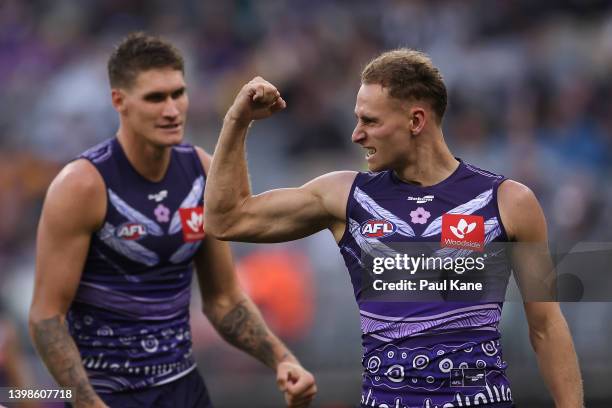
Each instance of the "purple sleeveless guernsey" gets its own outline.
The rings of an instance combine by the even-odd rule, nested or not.
[[[498,243],[508,241],[497,207],[497,188],[506,178],[477,168],[460,161],[458,168],[446,179],[434,186],[422,187],[402,182],[390,171],[375,173],[359,173],[354,181],[347,204],[347,224],[345,233],[338,245],[349,271],[360,313],[363,353],[362,407],[399,408],[445,408],[475,406],[513,407],[509,382],[505,374],[506,363],[502,356],[498,326],[501,315],[503,299],[510,272],[510,268],[505,248]],[[408,291],[390,300],[376,300],[366,295],[362,285],[364,265],[363,257],[393,256],[393,245],[399,243],[410,245],[432,244],[437,248],[432,256],[452,258],[476,253],[483,255],[487,273],[495,278],[489,283],[499,291],[496,300],[472,300],[452,301],[412,298]],[[446,237],[446,229],[452,228],[456,236]],[[481,246],[478,252],[468,249],[470,245]],[[495,251],[490,250],[496,245],[502,249]],[[477,238],[472,244],[469,237]]]
[[[192,274],[192,259],[204,236],[202,217],[205,174],[197,153],[192,145],[180,145],[173,147],[169,166],[163,179],[158,182],[151,182],[142,177],[130,164],[118,140],[114,137],[84,152],[80,157],[89,160],[98,170],[105,182],[107,197],[107,212],[102,228],[93,235],[79,287],[68,314],[70,332],[79,349],[92,385],[98,394],[138,389],[168,383],[185,375],[195,368],[192,352],[189,323],[189,309]]]

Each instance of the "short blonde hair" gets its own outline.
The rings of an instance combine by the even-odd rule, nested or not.
[[[383,53],[369,62],[361,73],[361,84],[378,84],[387,89],[390,96],[400,100],[424,100],[430,103],[432,109],[436,114],[440,123],[447,107],[447,91],[441,74],[426,54],[412,49],[402,48]]]

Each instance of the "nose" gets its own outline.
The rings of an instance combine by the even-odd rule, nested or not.
[[[162,112],[162,116],[169,118],[173,118],[177,117],[180,113],[175,100],[172,98],[168,98],[164,104],[164,108]]]
[[[365,133],[358,124],[357,124],[352,134],[352,142],[355,143],[359,144],[363,142],[364,141],[366,137]]]

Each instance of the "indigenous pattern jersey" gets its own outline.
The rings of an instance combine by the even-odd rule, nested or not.
[[[192,274],[192,259],[204,236],[203,225],[203,197],[205,174],[196,150],[190,145],[173,146],[169,168],[160,182],[151,182],[142,177],[130,164],[117,138],[102,143],[83,153],[80,157],[89,160],[97,169],[104,180],[107,194],[107,212],[101,229],[93,235],[79,287],[68,314],[70,332],[80,351],[82,359],[94,389],[100,393],[105,393],[144,388],[170,382],[185,375],[195,367],[192,351],[189,324],[189,309]]]
[[[497,188],[506,179],[460,161],[458,168],[445,180],[433,186],[424,187],[403,183],[390,171],[375,173],[359,173],[353,183],[347,205],[347,222],[345,234],[338,244],[349,272],[360,311],[363,352],[363,376],[361,406],[387,408],[445,408],[475,406],[510,407],[512,403],[511,390],[505,372],[506,364],[502,356],[498,326],[510,269],[505,247],[498,243],[508,241],[497,207]],[[365,259],[383,258],[390,259],[398,255],[398,245],[411,246],[430,245],[429,257],[454,261],[477,254],[486,269],[488,290],[498,293],[491,298],[449,300],[447,296],[452,291],[440,289],[439,300],[418,297],[407,290],[393,297],[376,299],[366,289]],[[465,275],[479,272],[471,269]]]

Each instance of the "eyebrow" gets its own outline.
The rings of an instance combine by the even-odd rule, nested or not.
[[[364,114],[359,115],[359,114],[355,112],[355,117],[358,119],[362,119],[360,120],[372,122],[376,120],[376,118],[368,115]]]
[[[173,95],[178,93],[181,94],[185,92],[187,87],[183,86],[176,89],[174,89],[168,92],[158,91],[154,91],[144,94],[143,98],[146,99],[153,99],[162,98],[168,95]]]

